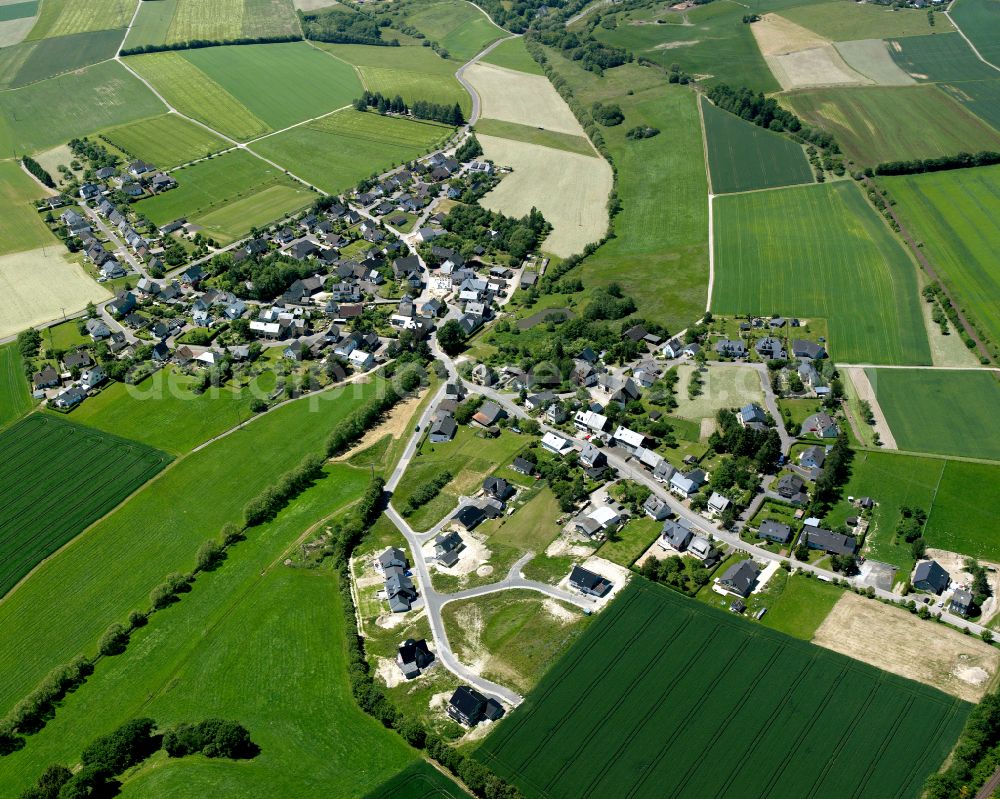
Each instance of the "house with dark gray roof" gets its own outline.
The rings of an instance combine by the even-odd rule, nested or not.
[[[397,547],[389,547],[376,557],[376,563],[379,568],[383,570],[393,567],[398,567],[405,570],[408,565],[405,553]]]
[[[569,585],[585,594],[599,598],[605,596],[613,587],[613,583],[604,577],[579,566],[574,566],[569,577]]]
[[[488,699],[477,690],[468,686],[463,685],[458,687],[452,696],[447,707],[447,714],[458,723],[471,728],[483,720],[495,720],[501,718],[504,712],[501,704],[492,698]]]
[[[834,420],[826,412],[820,412],[807,417],[803,422],[801,428],[801,436],[812,435],[822,438],[836,438],[839,433],[839,428]]]
[[[951,581],[950,574],[934,560],[925,560],[917,563],[911,581],[914,588],[936,594],[940,594],[947,588]]]
[[[789,525],[781,523],[771,519],[767,519],[761,522],[758,533],[759,537],[781,544],[788,544],[792,536],[792,531]]]
[[[647,515],[657,521],[661,521],[667,518],[670,514],[670,508],[667,502],[657,495],[652,492],[643,505],[643,509]]]
[[[958,589],[952,595],[950,606],[950,610],[955,613],[964,617],[971,614],[974,604],[973,596],[970,590],[964,589]]]
[[[417,593],[412,581],[406,574],[404,569],[398,566],[391,566],[384,570],[384,586],[388,602],[391,610],[398,613],[409,611],[417,597]]]
[[[726,593],[745,598],[749,595],[761,572],[760,567],[751,559],[746,559],[734,564],[727,569],[719,579],[717,583],[718,588]]]
[[[414,679],[434,662],[435,656],[429,649],[425,639],[408,639],[399,646],[397,654],[397,664],[406,680]]]
[[[433,443],[444,443],[453,439],[457,429],[457,424],[452,416],[448,415],[443,415],[434,422],[431,427],[428,434],[429,440]]]
[[[787,353],[780,340],[774,337],[768,336],[757,341],[755,345],[755,350],[760,357],[767,360],[778,360],[786,358]]]
[[[797,358],[813,360],[825,358],[827,354],[824,348],[818,343],[806,340],[794,339],[791,344],[793,356]]]
[[[671,520],[665,521],[660,536],[660,545],[665,549],[669,548],[679,552],[684,551],[690,542],[693,536],[693,532],[691,524],[687,519],[682,518],[675,521]]]
[[[783,498],[797,504],[802,504],[809,498],[804,489],[805,484],[802,478],[797,475],[788,473],[780,477],[775,485],[775,490],[778,495]]]
[[[434,551],[438,562],[445,566],[451,567],[457,562],[459,554],[465,549],[465,543],[457,532],[452,531],[439,534],[434,538]],[[474,508],[483,519],[486,515],[478,508]],[[467,506],[461,510],[469,509],[474,506]],[[454,517],[458,519],[458,514]]]
[[[857,550],[857,540],[853,537],[809,525],[805,525],[799,540],[810,548],[823,550],[831,554],[842,555],[854,555]]]

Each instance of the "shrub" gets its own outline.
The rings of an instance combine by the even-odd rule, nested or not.
[[[120,654],[125,651],[129,641],[129,631],[124,625],[117,623],[110,625],[100,639],[98,645],[98,650],[101,656],[112,656]]]

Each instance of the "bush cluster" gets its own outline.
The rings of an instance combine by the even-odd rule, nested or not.
[[[451,472],[445,471],[430,482],[424,484],[413,493],[407,501],[403,509],[403,514],[409,516],[419,508],[428,503],[436,497],[444,487],[452,478]]]
[[[199,753],[211,758],[247,759],[254,757],[260,750],[253,742],[247,729],[235,721],[213,718],[197,723],[180,723],[168,729],[163,737],[163,748],[169,756],[174,758]]]

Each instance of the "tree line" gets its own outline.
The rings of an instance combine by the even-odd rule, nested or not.
[[[231,39],[195,39],[171,43],[155,44],[150,44],[129,48],[124,48],[120,54],[126,56],[169,51],[176,51],[207,48],[212,47],[278,43],[302,41],[304,37],[297,35],[279,35],[281,36],[243,37]]]
[[[388,20],[377,20],[367,14],[346,12],[341,7],[334,8],[305,13],[300,11],[303,31],[307,39],[332,43],[353,43],[374,46],[399,46],[399,40],[383,40],[381,28],[388,26]]]
[[[435,498],[448,483],[452,478],[451,472],[446,470],[431,481],[420,486],[409,498],[403,508],[403,515],[406,516],[412,515],[416,510],[425,505]]]
[[[560,19],[553,17],[542,22],[528,33],[528,38],[558,50],[569,60],[578,62],[585,69],[599,75],[603,75],[604,71],[634,61],[634,56],[626,49],[602,43],[583,32],[579,33],[567,30]]]
[[[928,799],[952,799],[959,796],[972,796],[977,788],[985,782],[997,767],[997,746],[1000,742],[1000,695],[992,693],[985,696],[971,712],[945,769],[928,777],[924,786],[924,796]]]
[[[266,487],[259,495],[248,502],[244,509],[244,522],[247,527],[255,526],[271,519],[294,498],[300,494],[322,476],[325,459],[319,454],[308,455],[292,470],[281,476],[277,483]]]
[[[27,170],[39,180],[48,188],[55,188],[55,182],[51,176],[39,163],[29,156],[22,156],[22,163]]]
[[[354,108],[358,111],[365,111],[372,107],[382,114],[391,113],[409,115],[417,119],[429,120],[456,126],[464,125],[465,119],[460,106],[457,102],[453,105],[429,102],[424,100],[418,100],[409,105],[397,94],[392,99],[377,92],[373,93],[366,90],[362,95],[354,100]]]
[[[878,164],[874,169],[876,175],[901,175],[969,168],[992,165],[1000,163],[1000,152],[992,151],[981,151],[974,154],[963,152],[953,155],[933,158],[886,162]]]
[[[733,87],[726,84],[719,84],[709,89],[707,96],[716,106],[732,113],[760,127],[779,132],[784,131],[797,135],[801,139],[833,153],[839,153],[840,149],[832,135],[825,131],[808,127],[794,114],[781,107],[777,101],[747,87]]]

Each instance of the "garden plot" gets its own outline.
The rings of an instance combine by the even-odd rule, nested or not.
[[[607,199],[612,187],[612,170],[604,159],[502,138],[480,135],[479,139],[486,156],[497,164],[512,167],[514,172],[506,176],[499,185],[481,200],[483,206],[519,218],[536,206],[554,228],[542,245],[542,249],[562,257],[581,252],[588,243],[598,241],[605,235],[608,226]]]
[[[974,702],[979,701],[985,693],[989,683],[997,673],[1000,652],[976,638],[938,624],[916,621],[909,612],[846,592],[816,632],[813,643],[844,654],[890,672],[934,687],[959,698]]]
[[[466,69],[464,75],[482,99],[482,117],[517,123],[578,136],[585,135],[579,122],[545,76],[532,75],[484,63],[476,63]]]
[[[67,262],[63,256],[61,244],[29,251],[0,256],[0,297],[4,297],[0,309],[0,337],[12,335],[27,328],[83,309],[88,302],[100,302],[110,298],[110,294],[86,275],[78,265]]]

